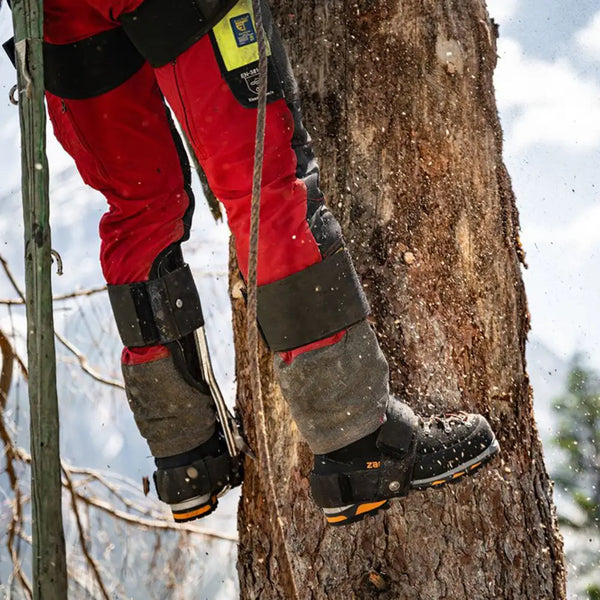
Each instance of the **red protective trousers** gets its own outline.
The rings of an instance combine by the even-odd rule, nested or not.
[[[234,96],[224,79],[208,34],[168,64],[155,70],[147,62],[124,83],[106,93],[82,100],[69,100],[47,93],[48,108],[57,138],[73,158],[85,182],[104,194],[109,207],[100,224],[102,270],[108,284],[122,284],[146,280],[155,259],[161,251],[184,236],[184,216],[191,200],[185,191],[184,176],[163,99],[167,101],[190,140],[215,195],[224,204],[235,242],[240,270],[246,274],[248,262],[250,207],[257,110],[243,107]],[[258,264],[258,285],[267,284],[299,271],[321,260],[319,247],[307,223],[307,191],[303,181],[296,177],[296,157],[291,142],[294,126],[291,112],[284,98],[270,102],[267,107]],[[53,44],[70,44],[120,26],[118,19],[121,14],[134,11],[142,0],[45,0],[45,40]],[[165,355],[166,348],[156,346],[124,351],[124,361],[128,363],[145,362]],[[286,354],[285,358],[290,361],[300,352],[334,343],[342,337],[342,333]]]

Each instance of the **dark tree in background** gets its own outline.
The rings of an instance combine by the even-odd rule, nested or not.
[[[578,524],[570,522],[570,526],[600,526],[600,376],[584,365],[580,357],[575,357],[568,376],[566,393],[554,401],[554,409],[559,419],[558,433],[553,441],[565,452],[566,460],[552,475],[557,485],[564,487],[572,493],[575,502],[582,512],[582,522]]]
[[[239,521],[240,541],[239,570],[242,598],[411,599],[565,599],[565,574],[561,539],[557,529],[551,489],[534,420],[524,354],[529,321],[520,269],[523,262],[515,201],[502,159],[502,139],[493,90],[497,30],[481,0],[282,0],[273,7],[303,93],[305,120],[313,136],[323,172],[323,187],[343,229],[373,307],[372,321],[390,363],[392,389],[421,413],[465,409],[487,414],[502,445],[501,458],[477,476],[441,490],[413,493],[386,513],[345,528],[329,528],[310,500],[307,477],[311,464],[310,452],[298,435],[273,377],[268,354],[260,356],[268,435],[275,474],[278,510],[274,508],[256,463],[248,463]],[[250,403],[242,300],[234,300],[239,398],[252,446],[256,447]]]
[[[572,568],[573,584],[576,589],[585,589],[590,600],[600,600],[600,575],[598,571],[600,562],[600,375],[585,365],[582,356],[576,355],[572,360],[564,394],[555,399],[553,408],[558,418],[557,434],[552,441],[563,451],[563,460],[556,461],[552,475],[557,486],[576,508],[574,512],[567,501],[558,516],[560,525],[577,541],[566,555]]]

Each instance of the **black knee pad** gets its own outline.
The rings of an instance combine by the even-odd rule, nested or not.
[[[205,394],[210,392],[202,374],[195,336],[196,330],[205,324],[198,292],[189,267],[183,260],[180,243],[176,241],[160,253],[154,262],[147,281],[121,285],[108,285],[109,298],[119,333],[123,343],[127,347],[134,348],[160,344],[165,346],[170,350],[175,366],[187,383],[195,387]]]
[[[189,335],[204,324],[199,296],[189,266],[183,263],[174,267],[173,263],[154,270],[149,280],[121,285],[109,285],[108,290],[110,301],[121,338],[125,346],[134,348],[176,342]]]
[[[258,287],[258,318],[262,333],[271,350],[280,352],[294,349],[328,337],[366,318],[369,312],[369,305],[347,249],[340,251],[305,269],[273,283]]]

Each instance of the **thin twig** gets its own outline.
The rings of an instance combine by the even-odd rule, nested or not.
[[[67,470],[63,465],[62,470],[66,482],[65,487],[70,491],[71,497],[71,503],[78,531],[80,546],[86,559],[94,574],[97,583],[105,599],[106,600],[110,600],[110,598],[95,560],[91,555],[87,547],[87,543],[85,538],[85,534],[79,511],[77,504],[77,494],[73,486],[72,480]]]
[[[17,551],[14,546],[15,537],[21,537],[23,520],[23,501],[20,488],[18,486],[14,489],[15,497],[13,505],[11,522],[8,533],[7,546],[13,566],[13,574],[21,583],[29,598],[33,598],[32,586],[21,567],[21,561]]]
[[[112,484],[98,471],[90,469],[73,467],[69,467],[69,471],[73,474],[81,475],[85,475],[86,479],[78,482],[74,482],[74,487],[79,487],[95,481],[103,486],[121,502],[126,507],[139,513],[153,518],[157,516],[151,509],[146,509],[130,500],[123,495],[116,486]]]
[[[91,367],[87,359],[78,349],[55,330],[55,336],[77,359],[82,370],[98,382],[120,389],[124,389],[124,385],[120,381],[104,377]],[[19,287],[10,270],[7,262],[0,254],[0,261],[8,278],[19,297],[25,302],[25,296]]]
[[[0,330],[0,345],[2,348],[2,355],[12,355],[12,361],[17,363],[24,379],[28,382],[28,370],[24,360],[19,355],[14,347],[10,342],[7,335]],[[4,402],[6,402],[8,395],[8,389],[4,390],[5,395]],[[3,359],[3,364],[2,371],[4,376],[5,364]],[[4,389],[4,385],[0,382],[0,389]]]
[[[19,287],[10,269],[6,260],[0,254],[0,261],[7,276],[14,289],[24,304],[26,301],[25,296]]]
[[[77,290],[69,293],[53,296],[52,300],[55,302],[63,301],[84,296],[90,296],[104,292],[108,289],[105,286],[104,286],[81,290]],[[22,299],[8,299],[0,298],[0,305],[24,305],[25,301]]]
[[[96,287],[82,290],[78,290],[68,293],[53,296],[52,301],[55,302],[65,301],[79,297],[85,297],[95,295],[106,291],[108,287],[104,286]],[[0,298],[0,305],[25,305],[25,300],[18,298]]]
[[[191,525],[179,524],[173,522],[163,521],[156,519],[143,519],[114,508],[108,503],[96,498],[88,497],[80,493],[76,492],[77,498],[85,503],[98,509],[118,519],[142,528],[166,530],[194,533],[213,538],[233,542],[238,542],[237,536],[223,534],[199,528]]]
[[[8,397],[12,381],[14,361],[15,357],[12,345],[6,335],[0,329],[0,353],[2,357],[2,365],[0,373],[0,408],[4,409],[8,400]]]
[[[85,372],[98,382],[120,389],[125,389],[123,384],[117,380],[105,377],[100,374],[94,369],[89,364],[87,357],[70,342],[55,330],[55,335],[56,339],[76,357],[79,364],[83,371]]]
[[[13,365],[15,358],[14,349],[5,335],[0,329],[0,349],[2,357],[2,371],[0,375],[0,440],[4,443],[6,465],[5,470],[8,476],[9,484],[14,495],[11,522],[8,529],[7,546],[13,566],[13,574],[21,583],[29,598],[32,598],[32,588],[30,583],[21,568],[21,562],[14,544],[15,537],[20,533],[23,521],[22,495],[14,464],[15,459],[20,459],[19,455],[15,450],[15,445],[4,421],[4,414],[12,381]]]

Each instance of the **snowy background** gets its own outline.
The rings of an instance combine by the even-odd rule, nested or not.
[[[499,58],[495,79],[497,99],[505,135],[505,161],[511,174],[522,220],[522,237],[530,267],[524,274],[532,316],[533,334],[563,359],[581,350],[595,368],[600,368],[600,276],[600,180],[598,176],[600,149],[600,13],[597,0],[581,0],[573,4],[544,0],[488,0],[489,10],[500,24]]]
[[[554,432],[555,421],[550,402],[563,391],[568,359],[578,350],[595,369],[600,369],[600,213],[598,168],[600,158],[600,11],[597,0],[582,0],[569,4],[546,0],[488,0],[489,12],[500,25],[499,58],[495,81],[499,109],[505,134],[505,157],[521,212],[522,238],[530,268],[524,272],[533,326],[528,349],[529,371],[534,385],[537,420],[545,443]],[[137,482],[152,472],[152,463],[129,414],[122,392],[101,386],[82,373],[70,354],[59,347],[59,385],[61,390],[62,448],[64,458],[71,463],[125,475]],[[81,184],[71,161],[49,134],[53,247],[62,255],[66,275],[52,277],[56,295],[103,284],[98,263],[97,225],[104,208],[103,197]],[[230,403],[235,391],[227,282],[227,227],[223,224],[216,225],[201,199],[196,212],[194,230],[186,252],[196,274],[209,324],[208,333],[218,378]],[[7,59],[0,55],[0,255],[7,260],[18,280],[23,282],[18,125],[17,110],[6,99],[16,77]],[[56,328],[88,355],[95,368],[107,377],[120,377],[118,363],[119,348],[105,295],[57,305]],[[191,598],[232,599],[236,597],[235,548],[230,542],[209,542],[194,535],[191,560],[185,583]],[[173,597],[154,591],[141,592],[135,556],[144,551],[130,539],[127,553],[120,542],[111,551],[98,549],[108,570],[115,569],[122,585],[114,597]],[[235,535],[236,494],[228,495],[219,511],[201,522],[207,528]],[[17,307],[0,310],[0,329],[13,335],[20,353],[24,357],[24,310]],[[10,418],[19,426],[19,444],[27,446],[26,392],[22,384],[13,389]],[[0,42],[9,37],[10,16],[6,9],[0,12]],[[9,572],[7,557],[0,552],[0,597]],[[0,298],[16,297],[7,280],[0,272]],[[0,478],[0,537],[7,501]],[[558,455],[546,442],[546,452],[549,470]],[[572,586],[577,584],[577,571],[571,571]],[[67,530],[67,539],[73,541],[72,527]],[[557,502],[566,502],[558,490]]]

